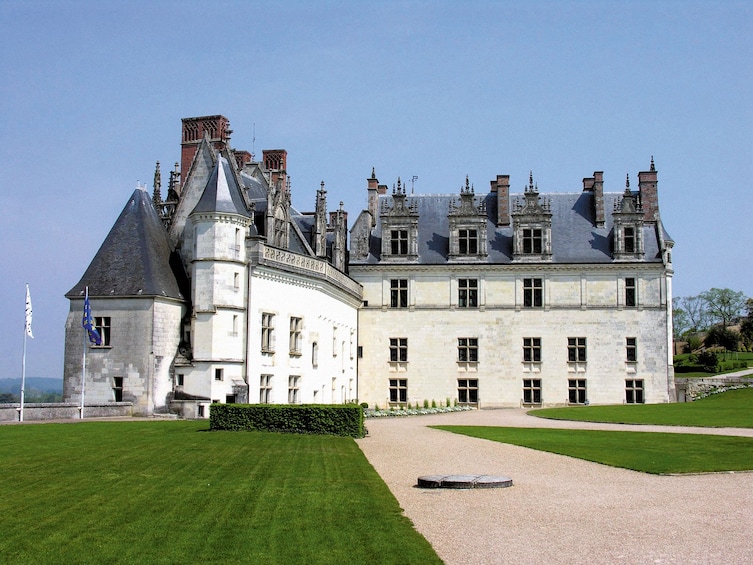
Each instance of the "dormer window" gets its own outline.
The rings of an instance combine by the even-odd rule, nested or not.
[[[522,230],[523,246],[523,254],[541,254],[543,247],[543,238],[541,229],[533,229],[527,228]]]
[[[551,221],[552,215],[550,202],[540,198],[538,188],[533,182],[532,173],[529,177],[529,184],[525,189],[524,197],[514,202],[514,208],[511,215],[513,220],[513,255],[515,260],[523,262],[548,261],[552,260],[552,238]]]
[[[643,229],[644,215],[638,198],[630,191],[629,176],[626,180],[626,188],[621,199],[615,202],[613,214],[614,221],[613,240],[613,255],[615,260],[632,261],[643,259],[644,250],[643,239]]]
[[[392,202],[391,209],[387,202],[383,202],[380,216],[382,225],[382,244],[381,255],[383,260],[404,261],[415,261],[418,257],[418,215],[415,202],[409,202],[401,182],[398,177],[397,187],[393,187]]]
[[[408,230],[402,230],[394,229],[390,231],[391,255],[408,255]]]
[[[454,200],[450,203],[448,215],[450,240],[449,245],[449,259],[463,261],[484,259],[486,256],[487,226],[486,208],[483,199],[477,204],[475,200],[474,190],[466,176],[465,187],[461,188],[459,203]]]
[[[478,253],[478,231],[474,229],[460,229],[458,237],[459,249],[460,254],[466,255],[469,254],[474,254]]]
[[[636,236],[634,227],[624,227],[624,251],[627,253],[634,253],[636,249]]]

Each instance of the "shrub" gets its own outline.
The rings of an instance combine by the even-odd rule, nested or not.
[[[432,408],[436,408],[437,406],[436,401],[434,400],[431,401],[431,406]]]
[[[719,364],[718,356],[715,352],[711,351],[705,351],[698,354],[697,357],[698,363],[708,372],[716,372],[718,368]]]
[[[429,408],[429,401],[425,399],[423,402],[423,407],[425,408]]]
[[[210,408],[210,430],[253,430],[295,433],[325,434],[356,437],[365,437],[363,409],[358,405],[268,405],[212,404]]]

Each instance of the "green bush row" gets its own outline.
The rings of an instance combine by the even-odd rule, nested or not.
[[[355,437],[359,438],[365,436],[363,407],[354,404],[342,405],[275,405],[267,404],[255,405],[233,404],[212,404],[210,408],[210,429],[238,431],[247,430],[270,431],[288,433],[323,434]]]

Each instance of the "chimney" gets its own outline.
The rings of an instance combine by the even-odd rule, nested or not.
[[[509,175],[497,175],[496,180],[489,181],[491,185],[490,191],[497,194],[497,226],[510,226],[510,214],[509,191],[510,184]]]
[[[595,171],[593,174],[593,194],[594,216],[594,223],[597,228],[605,226],[604,196],[603,185],[603,171]]]
[[[186,118],[182,118],[181,164],[181,188],[185,182],[189,170],[202,139],[206,134],[215,149],[220,150],[229,145],[231,131],[229,120],[221,115]]]
[[[644,221],[649,222],[655,222],[658,211],[658,205],[657,174],[652,155],[650,166],[650,170],[638,173],[640,201],[644,212]]]
[[[287,183],[287,177],[286,173],[287,167],[286,163],[287,157],[287,151],[283,149],[277,149],[273,150],[263,150],[263,162],[264,166],[271,174],[271,182],[273,186],[277,186],[281,182],[284,191]]]
[[[266,169],[271,171],[274,170],[286,172],[287,168],[286,162],[287,156],[287,151],[283,149],[277,149],[273,150],[263,150],[263,162]]]
[[[242,170],[245,165],[251,162],[253,156],[248,151],[242,150],[236,150],[234,153],[238,170]]]

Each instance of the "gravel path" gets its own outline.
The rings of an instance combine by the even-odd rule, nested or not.
[[[419,532],[429,541],[446,564],[617,564],[732,564],[753,563],[753,472],[676,476],[655,476],[427,428],[435,424],[454,424],[657,431],[753,436],[753,430],[610,425],[545,420],[526,415],[523,410],[506,409],[399,418],[367,419],[368,437],[357,441],[361,449],[389,487]],[[512,477],[514,487],[484,490],[415,489],[418,476],[438,474],[486,474]]]

